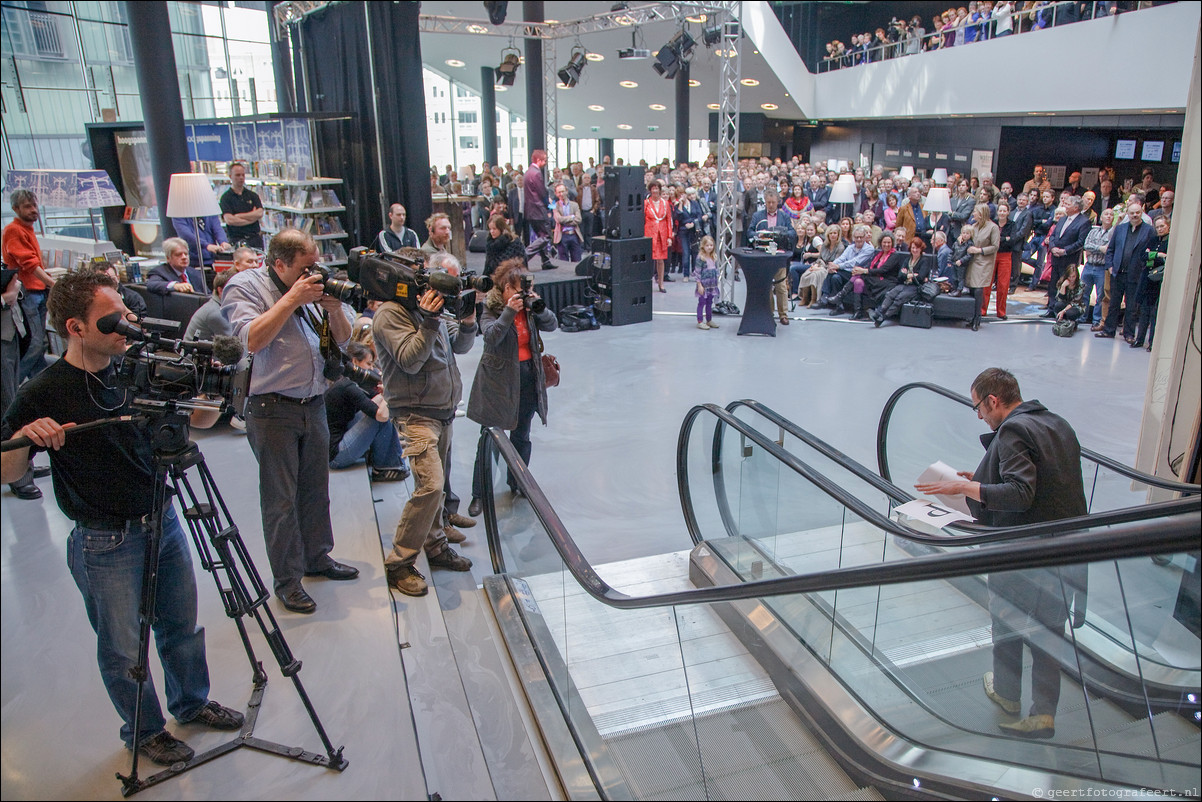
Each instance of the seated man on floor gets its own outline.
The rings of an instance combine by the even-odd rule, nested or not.
[[[349,467],[367,458],[370,468],[371,481],[401,481],[409,477],[410,470],[403,456],[398,434],[391,421],[387,405],[379,391],[372,397],[350,377],[343,376],[326,391],[326,407],[330,438],[330,469],[341,469]],[[350,342],[346,348],[346,354],[357,368],[374,374],[375,357],[370,347],[359,342]]]

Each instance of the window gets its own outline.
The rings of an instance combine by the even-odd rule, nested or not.
[[[479,142],[479,137],[473,136],[459,136],[459,147],[462,149],[477,149],[480,147]]]
[[[478,122],[478,116],[476,112],[472,111],[460,111],[458,114],[458,122],[461,124],[473,124]]]

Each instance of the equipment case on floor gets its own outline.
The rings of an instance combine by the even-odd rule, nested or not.
[[[928,329],[933,326],[933,308],[930,304],[919,302],[910,302],[903,305],[900,315],[900,325]]]

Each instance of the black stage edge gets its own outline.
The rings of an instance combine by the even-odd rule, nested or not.
[[[591,305],[593,299],[586,293],[590,279],[576,276],[574,272],[575,264],[568,262],[555,262],[560,266],[553,270],[542,271],[537,269],[530,271],[535,283],[535,290],[557,316],[563,308],[573,305]]]

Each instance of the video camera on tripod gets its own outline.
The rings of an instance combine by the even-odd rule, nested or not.
[[[133,341],[117,368],[118,383],[134,392],[134,405],[150,408],[160,408],[171,405],[187,409],[212,409],[213,401],[192,401],[202,394],[216,401],[216,407],[223,409],[246,395],[250,371],[242,368],[241,362],[244,351],[240,339],[218,335],[213,341],[199,340],[190,341],[168,338],[163,332],[178,327],[174,322],[144,318],[135,325],[115,312],[98,319],[97,328],[103,334],[118,333]]]

